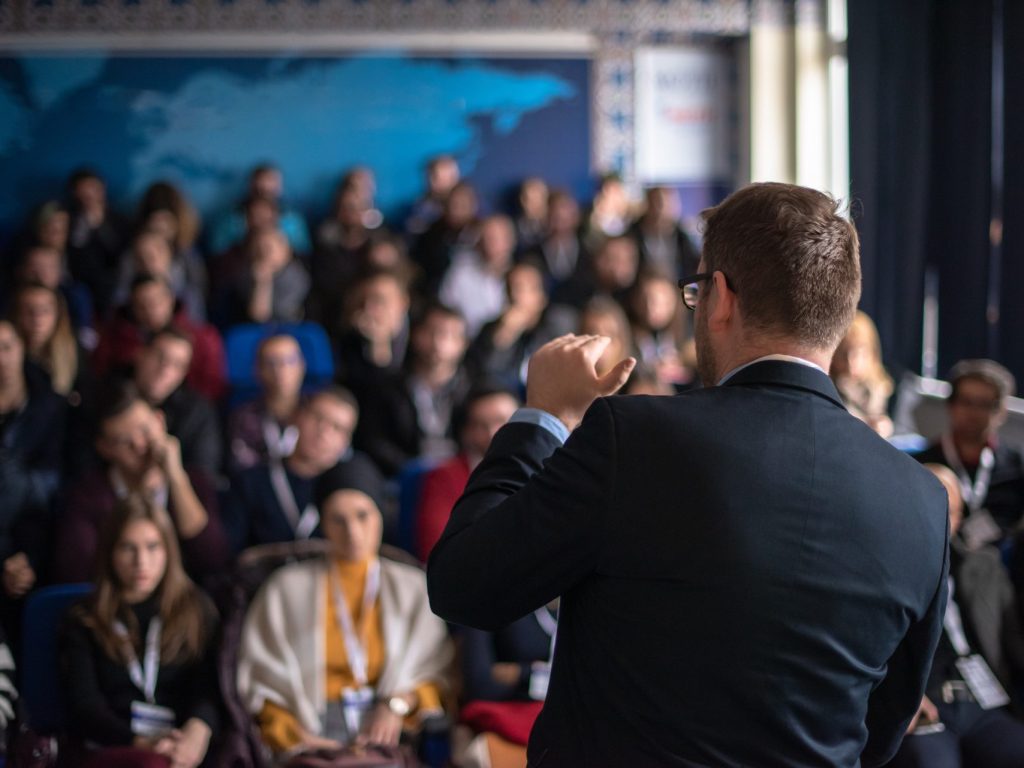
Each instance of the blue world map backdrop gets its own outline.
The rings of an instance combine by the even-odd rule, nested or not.
[[[417,58],[396,54],[348,57],[111,55],[94,54],[0,56],[0,235],[9,236],[37,204],[61,194],[66,175],[81,164],[96,168],[108,181],[112,200],[127,208],[150,182],[165,179],[181,185],[206,219],[229,207],[243,194],[247,170],[257,163],[272,160],[285,171],[287,199],[315,222],[325,214],[342,171],[355,164],[369,165],[378,176],[378,204],[390,218],[398,215],[422,190],[424,164],[439,153],[452,153],[488,202],[501,203],[525,175],[538,174],[586,199],[590,193],[589,61],[582,59],[542,59]]]

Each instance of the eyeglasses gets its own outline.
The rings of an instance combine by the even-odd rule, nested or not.
[[[682,293],[683,302],[687,308],[693,311],[696,307],[699,300],[700,283],[713,278],[715,272],[708,272],[706,273],[699,273],[679,280],[678,285]],[[726,285],[733,293],[737,293],[727,276],[723,273]]]

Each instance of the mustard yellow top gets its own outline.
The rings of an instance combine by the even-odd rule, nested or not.
[[[385,646],[380,617],[380,597],[368,608],[367,615],[363,616],[363,598],[370,561],[353,562],[334,560],[330,566],[339,572],[342,591],[355,628],[365,645],[368,659],[367,666],[368,684],[375,688],[385,663]],[[329,569],[325,576],[325,652],[326,670],[325,681],[327,701],[338,701],[344,689],[356,687],[356,682],[350,666],[332,595],[331,577]],[[302,739],[303,730],[292,713],[266,700],[257,718],[263,740],[275,753],[294,748]],[[433,683],[423,683],[414,690],[419,699],[418,709],[441,709],[441,692]]]

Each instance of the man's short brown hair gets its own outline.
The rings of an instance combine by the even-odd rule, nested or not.
[[[812,348],[830,348],[839,343],[853,319],[861,289],[858,236],[852,223],[840,215],[838,202],[827,194],[808,188],[780,183],[757,183],[738,190],[719,205],[701,212],[705,225],[703,260],[706,272],[722,271],[736,295],[745,324],[755,331],[787,338]]]

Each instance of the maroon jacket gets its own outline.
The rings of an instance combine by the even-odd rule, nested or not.
[[[64,508],[58,516],[53,574],[55,583],[71,583],[89,581],[94,577],[95,561],[100,531],[104,522],[114,509],[117,499],[107,469],[103,468],[84,476],[70,488]],[[193,579],[199,580],[204,576],[224,570],[228,563],[230,552],[217,508],[217,499],[213,484],[201,470],[188,469],[187,473],[194,489],[209,518],[207,526],[196,536],[190,539],[179,539],[185,569]],[[173,505],[169,504],[171,516],[174,517]]]
[[[184,307],[178,304],[171,323],[191,337],[193,342],[193,355],[186,382],[191,389],[214,402],[219,402],[226,390],[226,359],[222,340],[217,330],[211,325],[190,319]],[[121,307],[101,330],[99,342],[93,354],[93,369],[97,377],[101,378],[120,369],[127,369],[133,366],[140,349],[146,342],[148,336],[136,323],[128,307]]]

